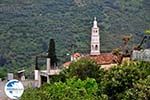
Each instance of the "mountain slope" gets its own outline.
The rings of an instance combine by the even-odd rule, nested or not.
[[[1,0],[0,3],[0,65],[14,68],[15,67],[29,67],[34,65],[35,56],[47,51],[48,42],[50,38],[54,38],[56,42],[56,46],[57,54],[62,62],[70,58],[64,54],[71,53],[75,51],[81,52],[85,52],[85,53],[89,52],[90,40],[90,33],[94,16],[96,16],[100,27],[101,45],[102,51],[111,50],[121,45],[121,37],[124,35],[132,34],[134,38],[132,43],[139,43],[140,38],[141,34],[139,34],[150,27],[150,0]]]

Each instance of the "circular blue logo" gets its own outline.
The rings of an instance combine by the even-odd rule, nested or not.
[[[11,99],[19,99],[22,95],[24,91],[24,87],[23,84],[19,81],[15,79],[8,81],[5,86],[5,89],[4,89],[7,96]]]

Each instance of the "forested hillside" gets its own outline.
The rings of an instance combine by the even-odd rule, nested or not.
[[[65,56],[66,53],[70,53],[74,51],[82,52],[86,53],[89,52],[90,37],[93,18],[95,16],[97,17],[99,28],[100,26],[101,45],[102,51],[109,51],[121,45],[122,41],[121,39],[123,35],[127,35],[132,34],[134,38],[132,41],[133,45],[139,43],[140,39],[142,35],[143,31],[150,28],[150,0],[0,0],[0,67],[6,66],[11,68],[26,67],[33,67],[34,65],[35,56],[48,51],[48,42],[50,38],[54,38],[56,42],[56,46],[57,54],[59,57],[60,61],[65,61],[64,57],[69,59],[69,57]]]

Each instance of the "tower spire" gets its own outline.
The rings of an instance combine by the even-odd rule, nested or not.
[[[98,28],[96,17],[94,17],[93,25],[92,29],[91,38],[91,53],[89,54],[94,55],[99,55],[100,53],[100,42],[99,38],[100,40],[99,31],[99,26]]]
[[[97,28],[97,21],[95,16],[94,18],[93,27],[96,28]]]

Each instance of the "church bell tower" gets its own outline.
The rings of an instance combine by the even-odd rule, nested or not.
[[[99,27],[97,25],[96,16],[94,19],[91,35],[91,50],[90,55],[99,55],[100,53],[100,42],[99,31]]]

